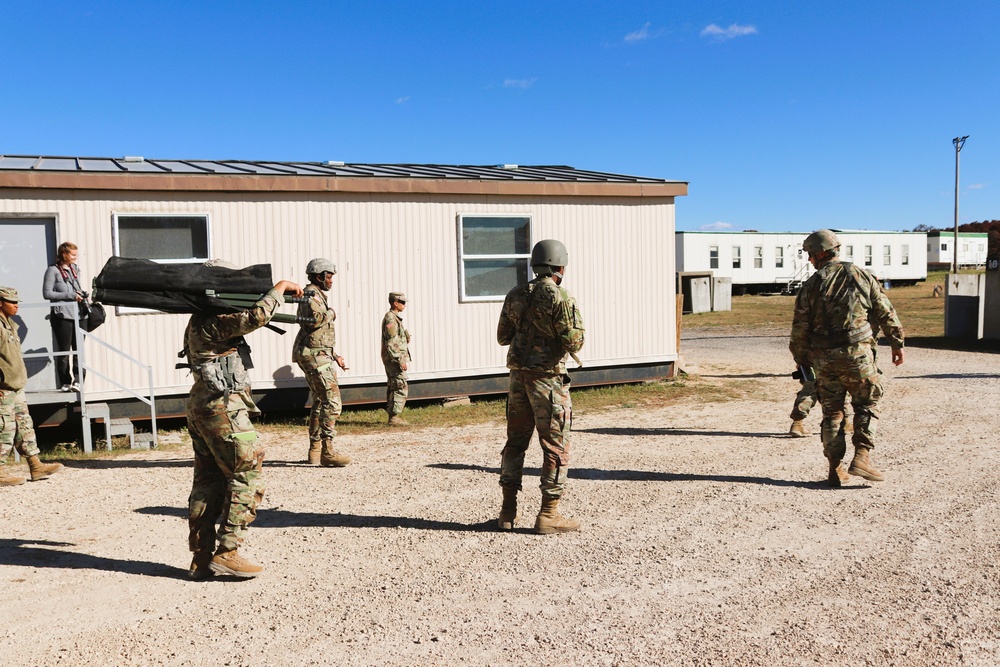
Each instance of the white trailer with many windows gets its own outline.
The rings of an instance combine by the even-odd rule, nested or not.
[[[678,231],[675,235],[675,261],[679,272],[710,272],[717,278],[730,278],[735,292],[784,292],[793,291],[814,271],[802,249],[802,243],[809,232],[758,232]],[[902,232],[835,230],[842,243],[841,256],[843,260],[854,262],[870,271],[881,280],[902,283],[912,283],[927,279],[927,260],[925,232]]]
[[[959,267],[972,268],[980,268],[985,266],[988,247],[988,233],[958,232],[958,261]],[[934,268],[945,269],[954,266],[955,235],[953,231],[935,231],[927,233],[927,257],[928,265]]]
[[[503,392],[506,388],[506,349],[497,344],[495,330],[506,291],[528,279],[531,244],[544,238],[562,239],[571,253],[565,286],[577,297],[586,322],[585,368],[574,372],[577,385],[647,379],[673,375],[677,352],[675,309],[649,307],[650,284],[665,302],[672,304],[675,197],[687,193],[687,183],[558,167],[402,165],[64,158],[0,156],[0,226],[3,240],[0,284],[16,286],[28,302],[41,302],[42,273],[61,240],[78,244],[84,280],[91,281],[111,254],[174,262],[199,262],[215,256],[242,265],[270,263],[275,277],[305,282],[304,267],[313,256],[327,257],[339,267],[329,299],[337,313],[338,349],[351,368],[340,376],[346,402],[377,402],[385,399],[379,328],[390,290],[408,294],[407,325],[412,333],[411,397]],[[97,335],[107,343],[153,366],[157,395],[184,397],[192,382],[186,371],[174,369],[187,316],[114,308]],[[307,394],[303,376],[291,360],[291,338],[262,330],[249,336],[254,355],[253,385],[263,407],[304,405]],[[87,363],[132,387],[146,381],[98,345],[89,345]],[[45,308],[23,309],[26,350],[52,350]],[[112,401],[117,395],[112,386],[98,378],[88,381],[88,391]],[[35,371],[35,390],[55,382],[50,368]]]

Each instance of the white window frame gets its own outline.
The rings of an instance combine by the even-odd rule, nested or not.
[[[853,245],[846,245],[844,255],[845,260],[853,260]]]
[[[873,260],[873,246],[869,245],[864,245],[864,266],[872,266]]]
[[[503,302],[507,293],[496,295],[479,296],[466,294],[466,285],[465,264],[467,260],[524,260],[527,270],[526,276],[530,281],[532,277],[530,262],[531,255],[530,251],[534,244],[534,215],[529,213],[518,213],[518,214],[479,212],[477,213],[459,213],[457,217],[458,261],[459,297],[460,303]],[[468,218],[498,218],[527,219],[528,229],[528,251],[524,253],[477,255],[466,254],[464,247],[464,221]]]
[[[112,212],[113,254],[121,257],[120,230],[120,220],[130,218],[158,217],[165,218],[196,218],[205,219],[207,257],[171,258],[147,258],[151,261],[163,264],[177,264],[202,263],[212,258],[213,249],[212,242],[212,221],[211,216],[208,212],[194,213],[182,213],[147,211],[130,211],[126,212]],[[116,306],[116,314],[161,313],[157,310],[144,308],[121,306]]]
[[[889,245],[883,245],[883,266],[891,266],[892,261],[891,246]]]
[[[909,265],[909,244],[903,244],[901,248],[901,265],[905,266]]]
[[[784,254],[783,252],[784,248],[780,246],[775,246],[775,268],[784,268]]]
[[[753,250],[754,254],[753,260],[755,269],[763,269],[763,246],[754,246]]]
[[[741,246],[732,246],[732,268],[737,269],[741,269]]]
[[[719,245],[713,245],[709,247],[709,269],[719,269]]]

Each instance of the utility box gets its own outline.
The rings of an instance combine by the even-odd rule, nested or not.
[[[683,312],[692,314],[697,313],[708,312],[712,311],[712,272],[707,272],[677,272],[678,293],[683,295]]]
[[[978,339],[983,337],[983,320],[985,281],[986,276],[982,274],[949,274],[945,286],[945,337]]]
[[[728,277],[718,277],[712,279],[712,311],[732,311],[732,278]]]

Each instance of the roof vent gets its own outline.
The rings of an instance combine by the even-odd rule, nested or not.
[[[345,166],[345,161],[329,160],[324,163],[328,166],[334,167],[338,167]]]
[[[503,164],[499,165],[496,165],[500,168],[506,170],[515,170],[519,169],[519,165],[515,164]]]
[[[124,162],[137,163],[144,162],[144,156],[124,156],[122,159]]]

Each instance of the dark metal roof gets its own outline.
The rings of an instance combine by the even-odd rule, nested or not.
[[[97,157],[22,156],[0,155],[0,172],[116,173],[211,175],[304,176],[419,179],[594,183],[662,184],[679,182],[660,179],[578,169],[568,166],[518,165],[373,164],[328,162],[284,162],[266,161],[149,159],[139,157],[105,158]]]

